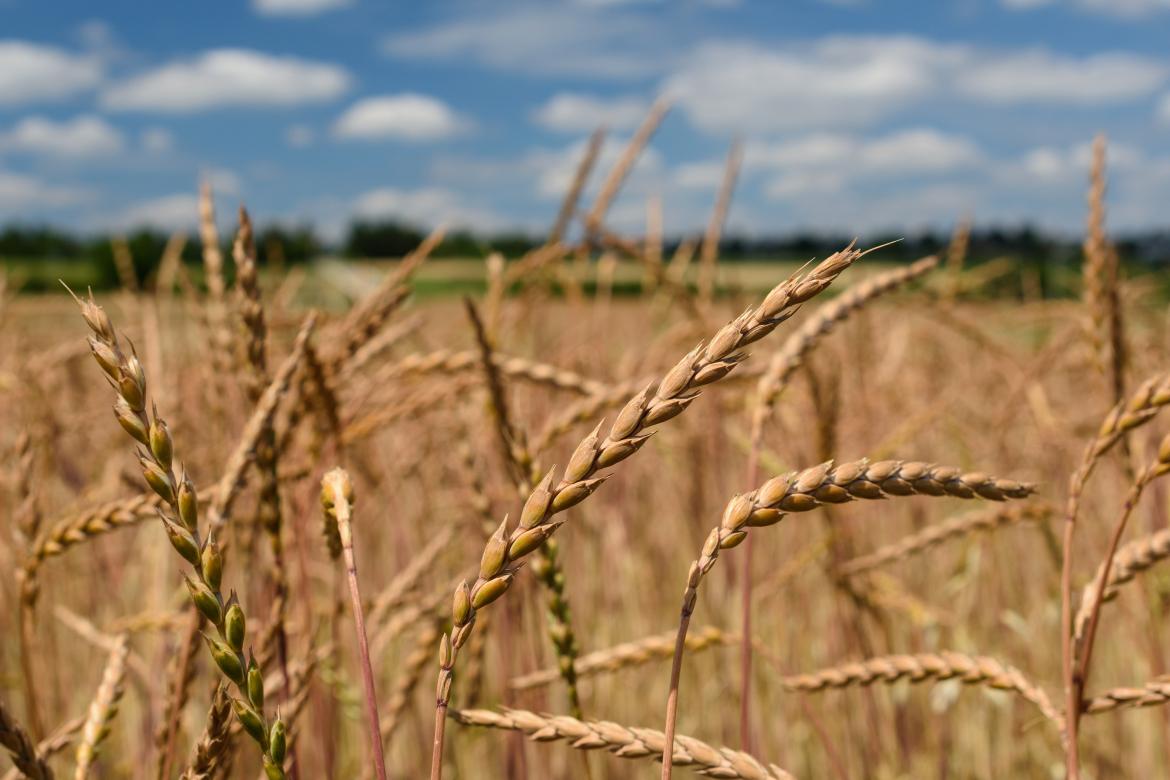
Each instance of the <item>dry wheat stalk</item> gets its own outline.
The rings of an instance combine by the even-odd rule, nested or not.
[[[145,371],[134,354],[126,355],[106,313],[91,298],[85,301],[77,299],[83,318],[93,334],[89,342],[96,361],[116,391],[115,417],[128,435],[140,445],[138,456],[145,482],[161,499],[167,510],[160,506],[158,514],[171,545],[191,566],[195,579],[185,579],[193,606],[216,628],[218,638],[204,634],[211,655],[226,678],[230,679],[248,700],[233,699],[236,715],[260,747],[269,780],[284,780],[285,728],[279,716],[271,726],[263,714],[262,674],[254,661],[246,661],[243,654],[246,625],[244,613],[235,597],[225,600],[220,590],[223,563],[222,552],[214,537],[223,523],[249,457],[245,454],[229,465],[211,509],[207,539],[200,540],[198,500],[194,485],[185,472],[175,473],[174,446],[166,424],[155,411],[147,412],[148,391]],[[312,316],[299,335],[294,352],[278,374],[286,385],[311,333]],[[272,410],[281,392],[276,379],[258,405],[257,414],[263,411],[267,400]],[[257,433],[246,429],[243,438],[255,442]],[[260,414],[257,427],[263,424],[266,415]],[[258,420],[255,413],[248,427]]]
[[[962,276],[969,248],[972,223],[969,216],[965,216],[956,224],[947,248],[946,257],[946,265],[947,281],[945,289],[945,299],[952,304],[957,297],[962,286]]]
[[[39,755],[32,739],[4,704],[0,701],[0,745],[8,751],[15,766],[23,775],[31,780],[53,780],[54,775],[43,756]]]
[[[1084,689],[1083,671],[1079,667],[1076,650],[1072,604],[1072,550],[1081,496],[1087,482],[1101,458],[1129,433],[1152,420],[1163,407],[1170,403],[1170,373],[1149,378],[1127,399],[1118,403],[1106,417],[1094,437],[1086,446],[1079,465],[1070,477],[1067,502],[1064,514],[1064,531],[1062,540],[1061,611],[1062,677],[1065,686],[1066,748],[1066,771],[1070,780],[1077,780],[1079,772],[1078,728]]]
[[[386,780],[386,771],[382,745],[379,713],[364,619],[353,544],[351,523],[354,494],[351,480],[347,472],[336,467],[322,478],[321,503],[325,514],[336,525],[341,544],[351,598],[366,704],[367,723],[371,744],[371,754],[378,780]]]
[[[599,127],[590,136],[571,183],[565,194],[563,201],[546,243],[553,244],[561,242],[577,209],[577,205],[586,183],[602,148],[606,133],[604,127]]]
[[[670,659],[673,653],[676,631],[671,631],[620,644],[581,656],[577,660],[575,667],[578,678],[610,674],[621,670]],[[686,649],[692,653],[714,648],[739,644],[741,640],[739,636],[726,633],[714,626],[706,626],[697,631],[690,632],[686,640]],[[548,668],[514,678],[507,684],[512,690],[521,691],[542,687],[554,682],[560,677],[560,669]]]
[[[155,735],[155,744],[159,757],[156,780],[165,780],[172,776],[173,764],[182,714],[187,704],[196,669],[194,662],[201,638],[202,620],[198,612],[187,615],[188,626],[168,672],[167,690],[163,708],[163,718]]]
[[[1081,709],[1084,714],[1099,714],[1125,708],[1139,708],[1164,705],[1170,702],[1170,679],[1159,677],[1147,683],[1142,688],[1117,688],[1106,691],[1084,702]]]
[[[1042,502],[1015,506],[992,507],[985,510],[950,518],[883,546],[869,554],[846,561],[837,568],[837,572],[844,576],[853,576],[921,553],[952,539],[959,538],[978,532],[990,532],[1006,526],[1029,522],[1045,522],[1055,513],[1055,506]]]
[[[63,724],[36,746],[36,756],[41,762],[45,762],[50,758],[62,752],[77,739],[85,722],[85,718],[77,718]],[[23,773],[17,766],[2,776],[3,780],[16,780],[20,777],[30,777],[36,780],[36,776]],[[0,712],[0,722],[4,716]],[[4,706],[0,704],[0,711]],[[0,739],[0,745],[4,744]],[[51,779],[52,775],[47,776]]]
[[[457,710],[451,712],[451,718],[462,725],[510,730],[525,733],[532,741],[541,742],[569,740],[572,748],[583,750],[602,749],[616,756],[631,759],[654,759],[660,757],[667,744],[662,732],[650,729],[629,727],[606,721],[583,721],[565,716],[548,716],[522,710],[505,709],[499,712],[488,710]],[[746,780],[793,780],[791,775],[775,765],[766,766],[748,754],[725,747],[716,748],[689,737],[679,735],[673,740],[674,763],[692,768],[701,775],[723,778],[742,778]]]
[[[912,683],[958,679],[965,685],[978,685],[1016,693],[1037,707],[1044,716],[1059,727],[1063,720],[1061,714],[1054,708],[1045,692],[1026,678],[1018,669],[987,656],[975,656],[949,651],[909,655],[900,654],[876,657],[828,668],[812,673],[782,677],[781,683],[787,690],[809,693],[858,685],[866,686],[876,682],[888,684],[905,679]]]
[[[575,670],[578,646],[571,619],[571,609],[566,593],[565,576],[558,557],[558,544],[550,538],[537,552],[531,570],[548,591],[547,608],[548,630],[565,686],[571,716],[579,718],[583,716]],[[494,415],[494,425],[502,452],[519,495],[529,494],[542,476],[540,470],[528,449],[523,435],[515,428],[507,403],[502,378],[494,366],[492,345],[473,303],[467,298],[465,302],[476,338]]]
[[[231,701],[227,685],[223,682],[218,682],[214,690],[203,733],[196,744],[191,762],[181,776],[181,780],[212,780],[216,769],[227,746],[231,719]]]
[[[716,270],[720,239],[742,161],[742,144],[735,140],[728,151],[724,172],[717,198],[700,248],[700,263],[698,281],[698,291],[700,300],[709,305],[715,292]]]
[[[110,724],[116,715],[118,704],[123,692],[123,683],[126,661],[129,650],[127,636],[121,635],[111,652],[100,685],[90,705],[87,718],[83,727],[81,739],[77,749],[76,760],[75,780],[85,780],[102,744],[109,732]]]
[[[805,470],[775,477],[756,490],[733,498],[726,507],[719,525],[710,531],[699,557],[691,564],[683,597],[680,622],[675,647],[665,731],[669,739],[674,734],[682,659],[689,622],[696,606],[699,585],[715,564],[721,550],[733,548],[746,539],[751,528],[774,525],[782,520],[786,513],[810,511],[822,506],[846,503],[859,499],[870,500],[917,495],[969,499],[980,498],[997,501],[1026,498],[1034,491],[1031,485],[992,477],[980,472],[963,473],[957,468],[936,466],[920,462],[884,461],[873,463],[862,461],[837,465],[830,461]],[[669,780],[671,765],[670,757],[664,754],[662,778]]]
[[[695,347],[659,381],[648,385],[628,402],[602,439],[602,422],[579,444],[559,481],[553,485],[555,470],[550,470],[527,498],[517,527],[509,533],[506,517],[485,547],[478,578],[472,586],[462,583],[453,599],[453,632],[440,643],[440,674],[437,682],[436,735],[432,760],[432,780],[440,780],[445,709],[450,699],[456,655],[472,633],[476,612],[499,598],[509,588],[519,565],[564,523],[555,516],[586,499],[608,477],[596,475],[631,456],[646,442],[654,427],[685,411],[703,388],[732,372],[747,356],[742,350],[767,335],[794,313],[798,306],[824,290],[862,254],[851,245],[831,256],[805,274],[794,276],[777,285],[757,308],[750,308],[715,334],[710,342]]]
[[[670,107],[668,99],[660,98],[652,106],[648,114],[631,139],[621,156],[610,170],[589,212],[583,219],[587,232],[592,235],[600,230],[612,202],[638,158],[660,125]]]
[[[373,388],[387,387],[392,381],[405,377],[435,374],[451,375],[480,370],[480,354],[478,350],[453,351],[444,348],[427,353],[416,353],[408,355],[380,370],[369,379],[369,386]],[[589,397],[608,390],[606,383],[590,379],[575,372],[523,357],[505,355],[494,351],[491,364],[502,374],[513,379],[519,379],[539,385],[567,391]]]
[[[788,337],[781,348],[771,359],[757,386],[757,399],[753,419],[753,431],[761,430],[777,398],[787,385],[791,377],[820,339],[827,335],[834,327],[872,300],[930,272],[938,265],[938,257],[930,256],[903,268],[892,269],[852,286],[844,293],[832,301],[823,305],[795,331]]]

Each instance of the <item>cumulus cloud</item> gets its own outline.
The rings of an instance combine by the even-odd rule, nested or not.
[[[301,17],[312,16],[325,12],[340,9],[352,4],[352,0],[252,0],[252,7],[259,14],[271,16],[297,16]]]
[[[53,208],[75,204],[90,197],[90,193],[84,188],[53,185],[32,176],[0,170],[0,211],[8,213],[24,213],[31,209]]]
[[[103,224],[118,230],[130,230],[142,228],[149,228],[170,232],[196,228],[198,219],[198,200],[196,195],[191,193],[178,193],[136,202],[109,220],[102,220]]]
[[[1164,82],[1167,72],[1165,64],[1145,57],[1123,54],[1104,54],[1081,58],[1059,56],[1043,50],[985,58],[959,73],[956,82],[958,89],[969,96],[990,103],[1040,103],[1090,106],[1130,101],[1151,94]]]
[[[96,87],[102,81],[104,68],[100,60],[92,56],[72,54],[59,48],[16,40],[0,40],[0,105],[14,105],[59,100]]]
[[[91,115],[82,115],[69,120],[58,121],[38,116],[27,117],[17,122],[9,131],[0,131],[0,151],[5,151],[40,155],[55,158],[84,159],[116,154],[122,151],[125,145],[122,133],[99,117]]]
[[[394,34],[384,40],[383,51],[392,56],[414,60],[468,61],[497,69],[522,73],[528,76],[556,76],[573,75],[591,78],[631,78],[661,73],[671,59],[665,36],[661,35],[662,20],[624,10],[569,3],[545,3],[508,7],[491,4],[491,11],[476,15],[463,14],[426,29]]]
[[[580,94],[563,92],[555,95],[545,104],[533,111],[532,118],[538,125],[554,131],[573,133],[592,130],[603,125],[610,129],[626,130],[636,127],[646,115],[649,109],[649,102],[638,96],[619,96],[611,98],[602,98]]]
[[[469,123],[443,102],[430,96],[408,93],[367,98],[359,101],[344,112],[334,124],[333,131],[336,137],[344,139],[376,140],[391,139],[417,142],[442,140],[454,136],[466,128]]]
[[[714,42],[703,45],[665,80],[664,91],[675,97],[681,109],[698,128],[710,132],[771,132],[804,128],[864,126],[894,115],[914,104],[960,100],[1003,105],[1025,102],[1085,107],[1132,101],[1152,94],[1165,82],[1168,70],[1163,61],[1137,55],[1105,53],[1084,57],[1058,55],[1045,50],[1007,51],[940,43],[909,36],[872,36],[864,37],[832,37],[773,49],[753,42]]]
[[[507,222],[491,210],[468,205],[464,202],[460,195],[451,190],[438,187],[428,187],[413,189],[385,187],[365,192],[354,199],[351,209],[356,216],[369,219],[396,218],[412,223],[434,226],[438,224],[482,230],[497,230]]]
[[[170,113],[187,113],[227,107],[284,107],[328,101],[338,97],[348,90],[351,80],[347,71],[340,66],[288,56],[278,56],[246,49],[218,49],[205,52],[192,59],[172,63],[128,79],[107,89],[102,96],[103,105],[112,110],[133,110]]]

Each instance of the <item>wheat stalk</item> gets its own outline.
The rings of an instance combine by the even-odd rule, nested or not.
[[[0,701],[0,745],[8,751],[17,770],[31,780],[53,780],[54,774],[42,755],[38,754],[32,739],[4,704]]]
[[[578,678],[604,675],[672,658],[676,633],[672,630],[661,634],[645,637],[580,656],[575,663],[575,670]],[[742,638],[729,634],[713,626],[706,626],[697,631],[690,631],[686,639],[686,649],[692,653],[714,648],[739,644]],[[561,676],[560,668],[548,668],[517,677],[509,681],[508,688],[517,691],[531,690],[551,684]]]
[[[746,540],[750,528],[774,525],[782,520],[786,513],[811,511],[821,506],[913,495],[969,499],[980,498],[997,501],[1026,498],[1033,492],[1033,487],[1024,483],[992,477],[980,472],[962,473],[958,468],[942,467],[920,462],[884,461],[873,463],[862,460],[838,465],[830,461],[805,470],[775,477],[756,490],[733,498],[726,507],[719,525],[710,531],[699,557],[691,564],[684,593],[673,661],[665,729],[668,739],[673,735],[677,716],[679,678],[688,626],[696,605],[700,583],[714,566],[722,549],[731,549]],[[662,778],[669,780],[671,767],[670,755],[664,754]]]
[[[700,248],[700,262],[698,282],[698,291],[700,299],[703,303],[709,305],[715,292],[716,272],[720,239],[742,161],[742,144],[738,141],[734,141],[729,149],[720,188]]]
[[[948,651],[912,655],[898,654],[870,658],[860,661],[836,666],[810,673],[782,677],[780,683],[789,691],[811,693],[854,686],[867,686],[873,683],[891,684],[903,679],[913,683],[957,679],[965,685],[976,685],[1016,693],[1037,707],[1044,716],[1059,727],[1063,725],[1063,717],[1053,706],[1046,693],[1030,681],[1018,669],[987,656],[976,656]]]
[[[500,729],[523,732],[534,742],[569,741],[572,748],[583,750],[603,750],[621,758],[634,759],[654,759],[660,757],[668,742],[662,732],[650,729],[629,727],[606,721],[584,721],[565,716],[549,716],[523,710],[505,709],[499,712],[488,710],[454,710],[449,716],[461,725]],[[698,774],[721,778],[751,780],[792,780],[792,776],[776,765],[765,765],[748,754],[725,747],[717,748],[682,735],[674,738],[672,754],[676,764],[694,769]]]
[[[1170,679],[1161,677],[1147,683],[1139,688],[1122,687],[1108,690],[1084,702],[1082,706],[1082,714],[1100,714],[1126,708],[1140,708],[1163,705],[1170,702]]]
[[[1064,531],[1062,540],[1061,613],[1062,675],[1065,689],[1066,745],[1066,771],[1070,780],[1077,780],[1079,773],[1078,727],[1083,695],[1083,685],[1077,662],[1072,605],[1072,551],[1081,495],[1099,460],[1129,433],[1147,423],[1170,401],[1170,374],[1162,374],[1146,379],[1129,398],[1118,403],[1106,417],[1095,435],[1086,446],[1079,465],[1070,477],[1068,495],[1064,515]]]
[[[758,383],[756,405],[753,417],[753,436],[762,436],[762,428],[776,400],[786,387],[791,377],[820,340],[836,326],[871,301],[928,273],[938,265],[938,258],[931,255],[908,266],[887,271],[850,287],[847,291],[832,301],[823,305],[795,331],[788,337],[779,351],[773,356]]]
[[[1016,506],[999,506],[947,519],[881,547],[871,553],[844,562],[835,570],[842,576],[854,576],[873,569],[920,554],[948,541],[979,532],[991,532],[1003,527],[1023,523],[1044,522],[1054,514],[1055,508],[1050,504],[1040,502]]]
[[[121,635],[112,649],[100,685],[90,705],[76,754],[75,780],[85,780],[102,744],[109,732],[110,725],[117,712],[117,707],[123,691],[123,680],[128,652],[128,637]]]
[[[279,717],[270,725],[263,714],[262,675],[254,660],[248,663],[243,654],[246,625],[244,613],[233,593],[231,599],[225,600],[220,590],[223,563],[221,549],[213,537],[223,524],[232,499],[243,479],[244,466],[250,458],[246,453],[231,461],[211,509],[207,540],[200,541],[198,498],[195,488],[187,474],[175,477],[174,446],[167,425],[155,411],[147,413],[148,392],[145,371],[134,354],[125,355],[110,319],[92,299],[77,300],[83,317],[93,334],[89,346],[116,393],[115,415],[120,425],[140,446],[138,456],[144,479],[170,511],[159,510],[159,517],[173,547],[191,566],[195,578],[185,580],[193,606],[215,626],[219,638],[204,635],[210,653],[224,676],[231,680],[248,700],[232,699],[236,716],[260,747],[269,780],[282,780],[286,747],[285,726]],[[295,350],[278,375],[286,385],[309,337],[313,321],[312,317],[299,335]],[[260,413],[266,405],[274,409],[280,390],[275,379],[256,410]],[[243,439],[255,441],[257,433],[246,428]],[[260,415],[256,428],[262,426],[265,416]],[[248,427],[258,420],[255,414]]]
[[[359,663],[362,673],[372,757],[378,780],[386,780],[386,769],[382,746],[381,731],[375,686],[370,658],[352,538],[351,519],[354,496],[352,484],[348,472],[336,467],[322,478],[321,502],[325,513],[337,527],[344,558],[347,580],[350,592],[359,653]]]
[[[731,373],[746,356],[741,350],[770,333],[802,304],[824,290],[862,254],[851,245],[823,261],[806,274],[793,276],[775,287],[758,307],[750,308],[715,334],[709,343],[698,345],[659,381],[648,385],[628,402],[602,439],[600,424],[579,444],[560,479],[554,486],[554,470],[550,470],[527,498],[517,527],[509,533],[506,517],[485,548],[475,585],[461,584],[454,597],[451,634],[441,641],[434,744],[431,780],[440,779],[445,708],[450,699],[456,655],[472,633],[476,613],[503,595],[511,584],[519,564],[546,541],[564,521],[554,516],[586,499],[608,477],[596,475],[631,456],[646,442],[654,427],[685,411],[698,395],[701,388]]]
[[[181,780],[212,780],[216,770],[227,747],[231,722],[231,700],[226,683],[218,682],[214,690],[203,733],[196,744],[191,762],[181,776]]]

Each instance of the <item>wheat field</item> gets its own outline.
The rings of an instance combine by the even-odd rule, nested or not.
[[[1170,771],[1170,684],[1165,675],[1170,544],[1162,474],[1170,470],[1170,444],[1157,412],[1170,401],[1166,313],[1150,280],[1121,273],[1103,214],[1103,144],[1089,185],[1081,300],[984,298],[987,268],[967,267],[963,225],[946,253],[903,267],[881,263],[882,247],[847,246],[802,268],[775,271],[763,289],[732,283],[715,250],[731,190],[727,185],[705,237],[664,258],[660,235],[616,236],[604,227],[608,205],[660,116],[653,113],[590,205],[572,187],[547,245],[521,258],[490,257],[480,270],[487,292],[473,300],[412,298],[412,281],[441,235],[394,264],[361,297],[312,310],[304,276],[258,272],[246,213],[229,257],[219,251],[210,190],[202,198],[205,286],[166,257],[152,287],[94,294],[5,297],[0,442],[6,453],[0,550],[0,741],[13,761],[6,777],[207,778],[297,777],[616,778],[698,773],[721,778],[1154,777]],[[617,273],[641,280],[640,295],[614,295]],[[579,211],[582,239],[565,239]]]

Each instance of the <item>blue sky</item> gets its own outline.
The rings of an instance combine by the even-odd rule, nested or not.
[[[649,197],[661,197],[667,233],[695,230],[706,220],[730,142],[743,141],[745,163],[729,221],[733,229],[759,235],[808,228],[852,232],[946,228],[967,213],[979,224],[1033,224],[1075,232],[1083,219],[1089,141],[1100,130],[1110,138],[1110,220],[1118,231],[1164,225],[1170,197],[1170,0],[560,0],[437,0],[420,4],[368,0],[256,0],[233,3],[168,3],[0,0],[0,221],[48,222],[88,230],[190,227],[198,178],[214,183],[224,214],[243,200],[261,221],[310,222],[328,236],[339,236],[353,216],[391,217],[493,230],[547,227],[591,129],[608,125],[603,163],[612,161],[655,97],[668,96],[673,109],[610,215],[621,230],[641,231]]]

